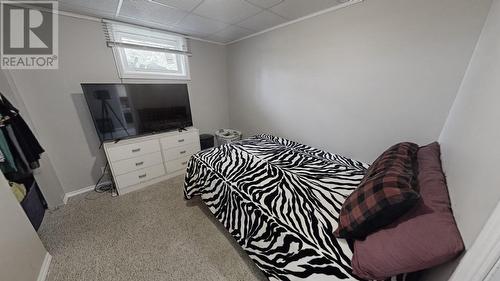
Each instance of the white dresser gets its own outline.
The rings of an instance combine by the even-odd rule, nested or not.
[[[116,143],[112,142],[108,142],[104,143],[104,149],[118,193],[121,195],[170,178],[175,176],[182,175],[185,171],[190,157],[200,150],[199,131],[194,128],[188,128],[187,131],[180,132],[176,131],[157,134],[129,139],[123,140]]]

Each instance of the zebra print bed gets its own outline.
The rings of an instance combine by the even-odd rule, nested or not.
[[[333,236],[341,206],[346,197],[353,191],[361,180],[367,168],[366,164],[281,138],[268,135],[260,135],[234,143],[203,151],[193,156],[188,164],[184,192],[186,200],[199,195],[214,215],[225,227],[270,280],[360,280],[352,274],[350,264],[352,253],[346,241]]]

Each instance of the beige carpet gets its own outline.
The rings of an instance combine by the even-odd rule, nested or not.
[[[202,203],[198,200],[184,201],[182,191],[182,176],[114,199],[110,194],[97,194],[93,192],[71,198],[67,205],[57,210],[48,212],[39,231],[42,241],[53,257],[47,281],[112,280],[122,281],[191,280],[267,280]]]

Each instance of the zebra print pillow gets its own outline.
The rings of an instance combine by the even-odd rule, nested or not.
[[[352,274],[351,263],[352,252],[345,240],[335,238],[332,233],[337,226],[337,220],[343,201],[358,186],[368,166],[360,162],[319,150],[281,138],[268,135],[260,135],[242,141],[203,151],[193,156],[188,165],[184,193],[186,200],[199,195],[214,215],[231,234],[270,280],[361,280]]]

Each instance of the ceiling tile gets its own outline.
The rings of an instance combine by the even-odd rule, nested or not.
[[[278,4],[284,1],[285,0],[244,0],[258,6],[265,9],[269,8]]]
[[[107,1],[97,0],[60,0],[58,5],[67,5],[84,7],[93,9],[98,10],[102,10],[108,12],[110,11],[115,12],[118,5],[119,0],[111,0]]]
[[[64,11],[82,14],[86,15],[90,15],[102,17],[107,17],[114,16],[118,5],[119,0],[111,0],[107,1],[97,0],[59,0],[59,9]]]
[[[308,1],[300,0],[286,0],[270,9],[279,15],[289,19],[294,19],[298,18],[320,11],[340,4],[339,0],[306,0]]]
[[[206,0],[194,10],[194,13],[207,17],[233,24],[245,19],[260,12],[262,10],[243,0]]]
[[[176,26],[181,28],[183,30],[195,31],[198,35],[202,35],[202,34],[206,35],[214,33],[222,30],[229,26],[228,24],[218,21],[199,16],[194,14],[190,14],[178,23]]]
[[[338,5],[343,0],[124,0],[120,13],[117,18],[129,22],[154,27],[167,29],[195,37],[206,38],[218,42],[225,43],[236,40],[256,32],[264,30],[283,23],[287,21],[301,17]],[[61,10],[92,16],[108,18],[114,18],[119,0],[59,0],[59,6]],[[188,13],[194,9],[193,14]]]
[[[208,39],[218,42],[225,43],[227,43],[254,33],[252,30],[250,30],[243,28],[235,26],[230,26],[225,29],[209,36]]]
[[[149,1],[154,2],[172,7],[188,11],[190,11],[203,1],[204,0],[151,0]]]
[[[287,20],[273,13],[266,11],[260,13],[247,19],[242,22],[236,24],[241,27],[257,31],[261,31],[277,25],[279,25],[287,21]]]
[[[168,30],[175,33],[182,34],[189,36],[200,38],[205,38],[208,36],[204,33],[200,32],[181,27],[182,26],[171,26],[173,27],[168,27]]]
[[[150,22],[158,24],[169,26],[175,24],[187,15],[185,11],[165,6],[152,3],[146,0],[124,0],[122,7],[119,14],[118,18],[122,17],[134,19],[139,20],[145,22]]]

